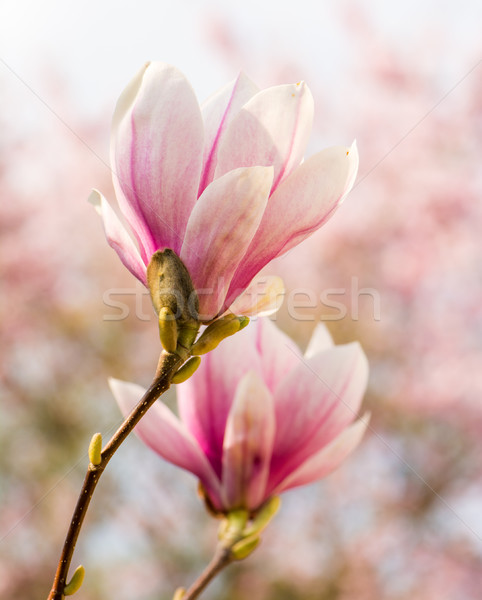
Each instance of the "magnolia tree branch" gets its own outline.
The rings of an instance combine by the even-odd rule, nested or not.
[[[253,515],[244,509],[234,509],[227,513],[220,525],[218,533],[218,544],[213,558],[202,574],[187,591],[183,588],[179,588],[175,594],[173,600],[195,600],[218,573],[232,562],[245,559],[255,550],[260,541],[260,535],[277,511],[280,504],[279,497],[272,497]]]
[[[219,544],[215,553],[211,561],[204,571],[188,590],[185,592],[179,590],[179,596],[175,595],[175,600],[177,600],[178,597],[183,600],[193,600],[199,597],[199,596],[220,571],[235,560],[229,547]]]
[[[173,376],[185,360],[177,354],[163,351],[160,357],[155,377],[150,387],[101,452],[99,464],[94,465],[90,462],[74,512],[64,544],[51,591],[47,600],[63,600],[68,573],[77,540],[89,505],[98,482],[108,463],[117,450],[152,404],[169,388]]]

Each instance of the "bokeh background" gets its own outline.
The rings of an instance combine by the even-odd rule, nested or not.
[[[45,599],[51,584],[62,542],[87,464],[86,447],[95,430],[107,437],[119,422],[119,414],[107,386],[108,375],[148,385],[156,364],[160,345],[148,299],[105,242],[100,221],[86,200],[93,186],[113,198],[108,161],[110,115],[120,91],[145,60],[158,59],[175,64],[188,75],[201,101],[243,70],[261,87],[305,79],[314,94],[317,114],[309,152],[357,139],[361,160],[357,186],[331,221],[319,233],[268,268],[286,279],[287,299],[276,323],[305,346],[316,321],[324,320],[338,343],[359,339],[369,358],[372,373],[365,405],[372,411],[371,428],[358,451],[339,470],[324,481],[285,494],[282,508],[253,557],[231,568],[205,593],[206,599],[307,600],[461,600],[478,598],[482,567],[482,175],[482,44],[480,37],[482,9],[478,1],[296,1],[118,1],[1,0],[0,17],[0,598]],[[132,436],[114,458],[97,491],[77,548],[73,566],[83,562],[88,572],[79,599],[154,600],[171,598],[175,587],[189,584],[205,565],[215,545],[216,525],[197,498],[195,478],[166,464]]]

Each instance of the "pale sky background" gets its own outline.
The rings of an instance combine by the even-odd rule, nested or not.
[[[22,128],[51,118],[29,87],[54,111],[69,122],[69,112],[89,116],[100,114],[102,110],[111,110],[119,93],[131,77],[146,60],[161,60],[175,64],[188,76],[201,100],[236,74],[236,70],[245,66],[230,64],[209,41],[213,21],[228,22],[232,33],[261,64],[277,58],[281,61],[293,60],[304,65],[299,79],[322,74],[328,87],[331,77],[344,80],[344,63],[356,61],[356,48],[352,47],[346,33],[341,34],[337,16],[342,12],[357,16],[356,7],[361,5],[372,13],[380,39],[396,39],[401,46],[413,51],[412,40],[426,39],[426,45],[440,46],[440,61],[426,67],[439,73],[441,94],[462,77],[475,62],[474,51],[480,35],[482,9],[479,0],[433,0],[400,2],[372,0],[366,2],[299,0],[295,2],[282,2],[274,0],[246,0],[242,2],[228,2],[220,0],[196,1],[139,0],[135,2],[120,2],[116,0],[86,0],[79,2],[60,0],[0,0],[0,88],[11,112],[7,118]],[[54,76],[69,84],[70,112],[58,99]],[[262,87],[272,82],[256,81]]]

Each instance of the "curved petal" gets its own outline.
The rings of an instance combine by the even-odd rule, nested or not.
[[[234,391],[245,373],[252,370],[263,380],[269,389],[273,388],[276,380],[298,366],[301,353],[295,344],[268,319],[259,319],[220,344],[216,349],[203,357],[201,366],[190,379],[177,387],[179,411],[181,418],[191,433],[195,436],[220,478],[221,472],[222,443],[228,415],[234,400]]]
[[[271,167],[253,167],[237,169],[212,182],[206,189],[195,205],[188,223],[180,255],[190,274],[200,300],[199,312],[202,319],[207,321],[218,315],[224,305],[224,301],[233,275],[236,270],[258,227],[265,209],[272,181],[273,172]]]
[[[302,355],[299,348],[293,340],[292,340],[269,319],[261,318],[256,320],[252,327],[252,331],[255,336],[253,343],[254,347],[258,351],[261,363],[264,381],[273,394],[279,382],[290,372],[299,366],[300,360]]]
[[[236,115],[229,126],[220,145],[215,176],[217,177],[239,166],[274,165],[273,191],[279,184],[302,160],[312,128],[314,107],[311,92],[304,82],[296,84],[275,86],[262,91],[255,95]]]
[[[211,499],[216,500],[218,505],[224,504],[219,481],[197,442],[170,410],[162,402],[156,402],[143,417],[135,428],[136,434],[152,449],[166,460],[178,466],[191,472],[199,478],[208,492]],[[110,388],[123,414],[127,416],[142,397],[145,391],[142,387],[135,384],[114,379],[109,379]]]
[[[352,343],[341,346],[337,346],[309,359],[305,359],[281,381],[275,393],[275,404],[277,427],[270,485],[275,486],[297,468],[309,457],[331,442],[357,416],[367,382],[368,374],[368,363],[359,343]]]
[[[241,71],[237,79],[222,88],[210,97],[201,107],[205,128],[205,138],[203,162],[203,166],[198,195],[200,195],[213,179],[216,165],[219,145],[224,133],[234,117],[246,102],[259,91],[258,87]]]
[[[268,480],[275,428],[274,409],[272,396],[260,377],[255,372],[248,372],[240,382],[236,390],[236,395],[227,420],[223,447],[222,482],[229,508],[246,508],[254,510],[266,499],[266,485]]]
[[[310,358],[321,352],[333,347],[334,344],[328,329],[323,323],[318,323],[315,328],[310,339],[308,346],[304,354],[304,358]]]
[[[265,317],[277,312],[283,303],[285,291],[284,284],[281,278],[276,276],[268,276],[260,275],[254,279],[246,289],[236,299],[230,306],[228,311],[236,315]]]
[[[170,248],[179,253],[189,215],[196,200],[201,167],[203,144],[203,124],[199,106],[191,86],[181,73],[172,66],[161,63],[150,63],[143,68],[125,90],[117,104],[113,119],[111,141],[111,163],[115,172],[114,183],[120,207],[133,230],[150,250],[148,259],[156,249]]]
[[[311,157],[292,173],[277,189],[271,197],[259,228],[232,281],[227,300],[228,303],[233,301],[235,291],[246,286],[263,267],[274,258],[283,254],[302,241],[325,223],[331,216],[352,187],[358,167],[358,155],[355,143],[351,148],[335,147],[327,149]]]
[[[108,202],[101,193],[93,189],[89,197],[89,202],[93,204],[103,221],[104,229],[107,240],[109,244],[117,253],[122,262],[132,274],[138,278],[146,286],[146,267],[136,246],[133,240],[121,222]]]
[[[336,469],[352,452],[359,444],[365,432],[369,422],[369,414],[365,414],[362,418],[351,425],[340,434],[324,448],[310,457],[277,486],[277,488],[269,492],[270,495],[276,495],[286,490],[318,480],[326,476]]]
[[[252,370],[262,376],[258,354],[251,351],[249,325],[247,328],[221,343],[216,349],[203,356],[200,368],[185,382],[177,386],[177,394],[180,418],[197,441],[220,479],[222,469],[222,451],[225,427],[229,412],[233,403],[235,391],[240,380],[247,371]],[[226,347],[229,343],[229,351]]]

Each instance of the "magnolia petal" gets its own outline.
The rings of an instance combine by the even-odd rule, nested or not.
[[[224,504],[224,499],[221,493],[219,481],[196,440],[170,410],[162,402],[156,402],[143,417],[135,428],[136,434],[151,448],[166,460],[196,475],[201,481],[208,492],[211,499],[216,500],[218,505]],[[124,416],[128,415],[144,394],[145,390],[139,385],[114,379],[109,379],[110,388]]]
[[[328,329],[324,324],[318,323],[315,328],[310,339],[308,346],[303,356],[308,359],[323,351],[333,347],[333,341]]]
[[[255,372],[248,372],[239,383],[226,425],[223,449],[222,482],[229,508],[242,508],[255,509],[266,499],[265,491],[268,478],[275,430],[274,409],[272,396],[260,377]]]
[[[250,316],[255,315],[259,317],[263,317],[271,315],[279,310],[283,302],[285,291],[283,280],[279,277],[261,275],[256,277],[238,298],[233,302],[229,308],[229,312],[238,315]]]
[[[269,492],[270,495],[275,495],[292,488],[310,483],[326,476],[337,468],[352,452],[359,444],[365,432],[369,422],[369,415],[367,412],[362,418],[351,425],[341,433],[324,448],[310,457],[280,483],[275,490]]]
[[[297,84],[275,86],[259,92],[243,107],[233,119],[226,132],[220,145],[218,156],[218,162],[215,173],[217,177],[238,166],[274,165],[274,174],[273,189],[299,165],[303,157],[312,128],[314,108],[313,98],[309,89],[303,81]]]
[[[275,486],[299,466],[310,456],[328,444],[357,417],[368,379],[368,362],[359,344],[355,343],[334,347],[309,359],[305,359],[282,380],[275,393],[275,406],[277,421],[275,448],[273,456],[271,485]],[[296,404],[292,401],[294,397],[302,398],[303,402]]]
[[[282,331],[275,326],[273,322],[268,319],[259,319],[256,324],[257,325],[256,334],[257,332],[256,346],[259,350],[263,373],[263,377],[270,390],[274,393],[279,383],[283,381],[285,377],[289,372],[298,367],[302,355],[300,349],[292,339]]]
[[[246,333],[242,332],[245,336],[250,335],[250,339],[249,344],[251,351],[257,353],[263,376],[263,381],[271,392],[274,392],[279,382],[292,370],[298,366],[302,355],[297,345],[269,319],[265,318],[260,318],[253,321],[246,330]]]
[[[349,167],[348,174],[344,191],[338,205],[340,205],[344,201],[346,197],[353,187],[355,183],[358,172],[359,164],[359,157],[356,140],[354,140],[350,148],[347,148],[346,155],[349,159]]]
[[[117,253],[122,262],[132,274],[138,278],[146,286],[146,267],[136,246],[133,240],[117,216],[109,203],[101,193],[93,189],[89,197],[89,201],[96,209],[102,218],[106,237],[109,244]]]
[[[198,195],[200,195],[213,179],[216,165],[219,145],[229,124],[245,103],[259,91],[258,87],[242,72],[235,80],[222,88],[210,97],[201,107],[205,129],[205,138],[203,162],[203,166]]]
[[[291,454],[296,450],[308,446],[313,442],[320,442],[320,447],[325,445],[358,416],[358,412],[368,379],[368,365],[366,357],[358,341],[349,344],[336,346],[309,359],[300,359],[298,365],[290,371],[280,384],[275,395],[277,419],[277,441],[276,452],[280,454]],[[302,406],[293,406],[292,397],[303,397]]]
[[[181,258],[188,269],[199,297],[200,305],[199,311],[201,319],[208,321],[220,313],[233,275],[236,270],[258,227],[265,209],[272,181],[273,171],[271,167],[252,167],[237,169],[212,182],[206,189],[197,202],[190,217],[181,251]]]
[[[124,89],[117,101],[111,124],[110,156],[111,160],[111,167],[113,171],[113,183],[117,199],[119,206],[134,234],[138,242],[142,241],[143,246],[147,248],[148,257],[143,257],[147,261],[155,250],[155,243],[140,207],[136,199],[128,196],[125,196],[119,183],[119,176],[123,178],[122,174],[118,173],[115,159],[117,138],[117,131],[119,127],[131,110],[142,83],[145,72],[150,65],[150,62],[146,62],[136,74]]]
[[[203,142],[203,124],[199,106],[192,88],[183,75],[174,67],[161,63],[150,63],[143,68],[128,86],[118,101],[113,120],[111,143],[111,163],[115,172],[114,183],[120,207],[132,228],[149,247],[150,255],[157,249],[170,248],[179,253],[189,215],[196,200],[202,160]]]
[[[261,369],[258,355],[251,350],[249,326],[222,343],[216,349],[203,356],[200,368],[185,382],[177,386],[177,392],[179,412],[181,419],[191,433],[196,439],[220,479],[222,469],[222,453],[224,434],[226,423],[234,398],[234,393],[240,380],[247,371],[256,371],[261,377]],[[229,353],[225,348],[229,343]]]
[[[271,196],[262,221],[232,281],[227,300],[233,302],[235,290],[245,287],[264,266],[274,258],[283,254],[309,236],[329,219],[352,187],[358,167],[358,154],[355,143],[351,148],[341,147],[329,148],[311,157],[301,165],[281,184]]]

